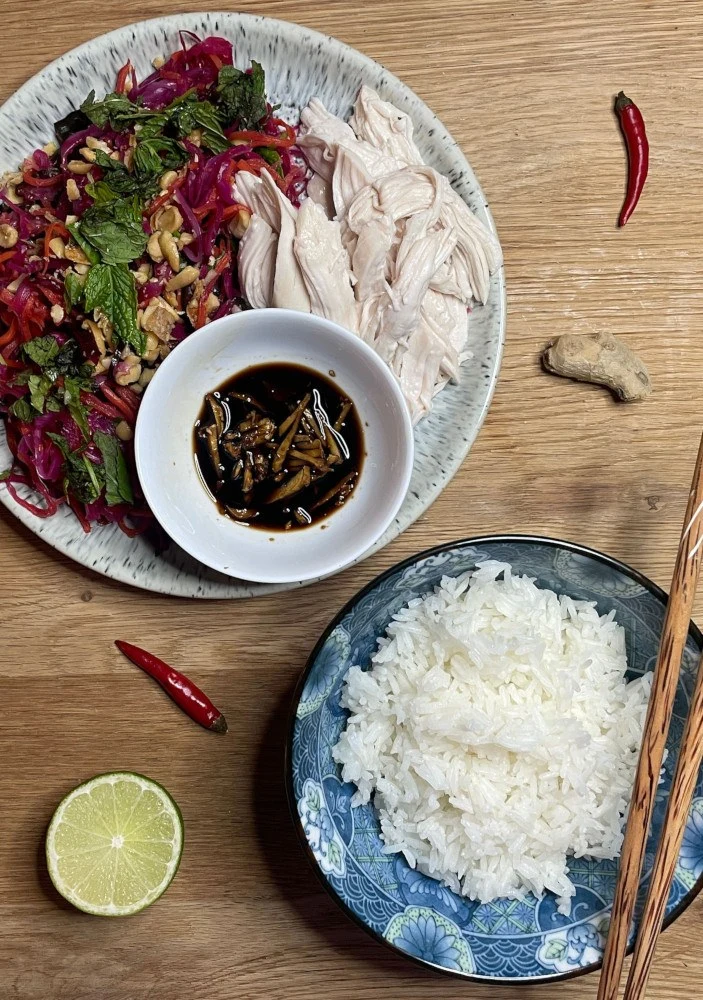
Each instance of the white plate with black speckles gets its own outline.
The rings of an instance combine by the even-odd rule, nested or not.
[[[437,117],[413,92],[379,64],[339,41],[294,24],[255,16],[230,13],[192,13],[144,21],[101,36],[65,54],[31,79],[0,108],[0,173],[14,169],[28,153],[53,138],[53,123],[81,103],[92,88],[98,95],[112,90],[118,69],[130,58],[140,78],[150,71],[153,57],[167,54],[179,47],[179,30],[187,29],[203,37],[216,33],[233,41],[236,64],[244,68],[255,58],[266,70],[268,98],[281,105],[285,117],[296,123],[299,109],[317,95],[332,112],[347,117],[360,86],[365,82],[412,117],[417,144],[426,161],[448,177],[452,185],[483,222],[495,229],[479,183],[463,154]],[[393,524],[367,556],[395,538],[426,510],[457,471],[486,417],[502,355],[505,314],[504,278],[502,269],[492,279],[488,305],[474,308],[469,321],[469,347],[475,358],[463,367],[461,384],[447,386],[436,400],[431,414],[415,429],[415,468],[407,497]],[[71,511],[63,507],[52,519],[39,519],[15,503],[0,483],[0,501],[28,527],[50,545],[84,565],[111,578],[149,590],[186,597],[211,598],[248,597],[297,585],[254,585],[225,577],[197,563],[174,545],[157,555],[147,538],[128,538],[115,526],[97,527],[86,536]],[[0,434],[0,469],[8,466],[11,457],[2,430]]]

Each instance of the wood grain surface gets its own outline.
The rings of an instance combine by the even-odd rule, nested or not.
[[[494,1000],[595,997],[594,975],[550,987],[477,986],[432,975],[392,954],[348,921],[319,886],[296,841],[284,798],[281,754],[291,689],[320,631],[343,603],[378,572],[429,545],[479,533],[513,530],[549,534],[591,545],[630,563],[668,588],[703,418],[703,258],[699,251],[703,174],[703,2],[621,1],[379,0],[365,5],[331,0],[240,0],[239,9],[290,19],[337,36],[387,65],[432,107],[464,147],[488,196],[505,251],[508,292],[507,348],[499,384],[486,424],[457,477],[423,518],[382,553],[330,581],[290,595],[239,602],[192,602],[146,594],[96,576],[56,554],[0,510],[0,580],[3,629],[0,674],[0,1000],[303,1000],[309,997],[399,1000],[489,997]],[[123,768],[141,771],[166,784],[184,810],[187,843],[180,872],[164,899],[139,917],[114,922],[83,916],[56,898],[42,860],[44,830],[57,800],[78,782],[98,772]],[[4,0],[1,100],[54,57],[91,37],[133,20],[203,6],[196,1]],[[617,404],[601,389],[548,377],[537,364],[541,348],[555,334],[597,330],[620,334],[647,362],[656,388],[652,397],[635,405]],[[118,635],[138,642],[187,669],[228,716],[230,735],[220,739],[191,724],[111,647]],[[662,937],[648,991],[652,1000],[682,1000],[697,995],[703,971],[700,900]],[[651,147],[650,176],[640,206],[624,231],[614,228],[624,189],[625,160],[611,99],[623,87],[645,115]]]

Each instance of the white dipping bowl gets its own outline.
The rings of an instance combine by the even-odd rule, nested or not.
[[[221,318],[192,334],[165,359],[147,388],[139,410],[135,438],[136,466],[146,501],[163,528],[176,543],[200,562],[229,576],[262,583],[284,583],[314,579],[334,573],[360,558],[382,535],[395,517],[407,492],[413,464],[413,433],[408,411],[397,382],[385,363],[360,338],[326,319],[289,310],[267,309],[242,312]],[[354,402],[363,428],[365,457],[356,487],[343,506],[309,527],[280,532],[237,523],[220,513],[201,480],[194,458],[194,425],[202,409],[204,396],[247,368],[267,363],[292,363],[305,366],[329,378],[331,371],[340,390]]]

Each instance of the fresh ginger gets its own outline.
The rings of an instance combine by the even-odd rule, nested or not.
[[[542,357],[542,362],[546,370],[555,374],[582,381],[605,385],[620,399],[627,402],[643,399],[651,393],[652,385],[646,367],[639,357],[622,342],[609,333],[566,334],[559,337],[546,348]]]

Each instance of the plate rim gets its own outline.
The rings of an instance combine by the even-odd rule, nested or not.
[[[207,576],[199,585],[189,571],[184,587],[178,585],[179,572],[174,566],[166,584],[152,581],[151,573],[137,580],[120,558],[107,567],[91,564],[90,555],[74,550],[73,543],[84,536],[77,531],[64,538],[50,537],[38,530],[43,522],[14,501],[6,489],[0,489],[0,503],[39,540],[76,564],[118,583],[168,597],[209,600],[237,600],[293,590],[320,582],[360,563],[394,541],[426,513],[457,474],[481,431],[494,396],[503,360],[507,311],[505,265],[501,264],[495,276],[496,329],[492,340],[495,356],[484,398],[470,431],[466,431],[456,453],[457,460],[447,476],[441,471],[423,494],[422,508],[411,514],[406,524],[389,538],[383,536],[352,563],[329,576],[287,583],[255,584],[227,576],[215,585],[230,589],[228,593],[209,593]],[[244,12],[216,10],[198,10],[131,21],[88,39],[58,55],[21,84],[0,106],[0,116],[20,113],[15,104],[45,73],[57,68],[69,56],[79,56],[98,43],[109,46],[131,30],[147,31],[149,27],[188,30],[200,19],[221,20],[224,34],[226,21],[233,22],[248,29],[263,25],[282,32],[300,31],[314,41],[352,55],[367,65],[381,71],[389,82],[405,90],[431,114],[435,126],[451,143],[452,152],[460,161],[475,189],[491,232],[499,239],[494,218],[480,182],[462,147],[430,106],[408,85],[381,63],[362,51],[333,36],[293,21]],[[0,443],[5,439],[4,421],[0,421]],[[117,531],[112,524],[93,529]],[[196,566],[207,570],[203,563]]]
[[[353,595],[335,615],[323,631],[306,661],[291,696],[284,749],[284,780],[287,802],[293,823],[305,856],[325,890],[344,913],[370,936],[395,954],[420,966],[451,978],[479,984],[506,984],[520,986],[554,983],[574,979],[599,970],[602,966],[602,960],[569,971],[530,977],[491,976],[452,970],[404,951],[369,926],[348,906],[325,876],[313,853],[300,820],[293,784],[293,748],[298,707],[306,680],[327,639],[348,613],[369,593],[390,576],[426,559],[448,551],[469,548],[489,543],[517,542],[561,548],[576,554],[588,556],[632,578],[666,606],[669,596],[659,585],[625,562],[585,545],[558,538],[528,533],[495,533],[458,539],[427,548],[400,561],[379,574]],[[703,889],[703,873],[664,921],[661,932],[667,930],[692,904]],[[703,633],[691,617],[688,633],[703,648]],[[627,948],[626,956],[634,951],[634,943]]]

